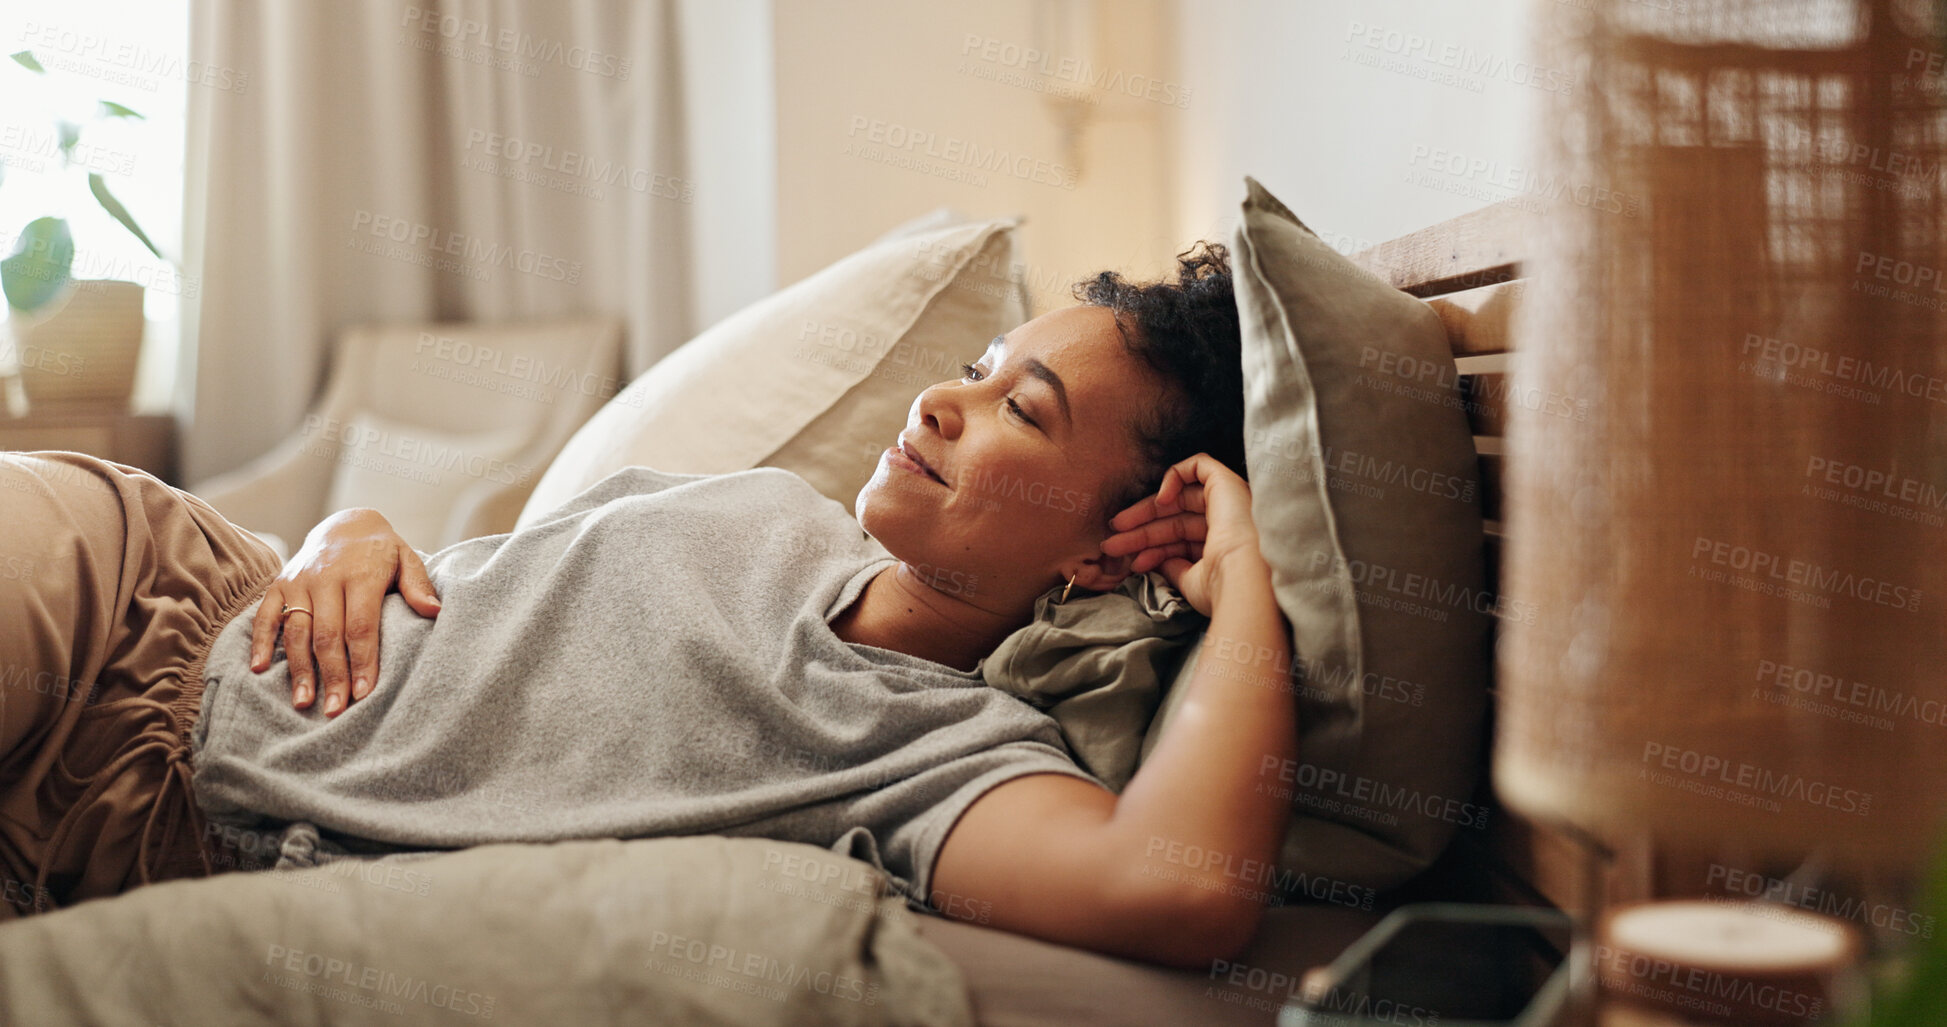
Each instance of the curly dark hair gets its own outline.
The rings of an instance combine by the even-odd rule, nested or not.
[[[1239,321],[1226,246],[1202,240],[1177,256],[1177,279],[1135,284],[1112,270],[1073,284],[1073,295],[1084,303],[1112,310],[1125,346],[1169,383],[1169,400],[1139,417],[1134,430],[1143,458],[1139,470],[1122,481],[1103,514],[1104,521],[1156,489],[1170,464],[1204,451],[1247,479],[1244,449],[1244,404]]]

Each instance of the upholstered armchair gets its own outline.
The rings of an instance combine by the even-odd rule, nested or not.
[[[543,471],[577,428],[619,390],[621,326],[611,319],[576,318],[499,324],[435,323],[358,326],[342,334],[323,395],[293,433],[254,462],[190,488],[233,522],[285,545],[285,555],[322,519],[338,509],[365,505],[380,510],[413,547],[429,552],[463,539],[509,531]]]

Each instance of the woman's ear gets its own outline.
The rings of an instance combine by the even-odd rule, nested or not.
[[[1070,574],[1074,575],[1074,586],[1096,592],[1114,591],[1130,574],[1135,554],[1112,556],[1105,554],[1079,560],[1064,566],[1062,576],[1065,584]]]

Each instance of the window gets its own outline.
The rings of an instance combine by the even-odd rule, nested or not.
[[[15,58],[0,62],[0,254],[12,252],[29,222],[49,216],[66,220],[75,247],[71,275],[77,279],[119,279],[143,284],[146,327],[134,406],[156,410],[170,405],[182,304],[196,295],[194,281],[181,270],[186,94],[195,73],[188,52],[188,0],[85,0],[66,4],[33,5],[34,14],[0,21],[0,47]],[[99,175],[102,185],[162,254],[160,258],[110,214],[91,189],[91,175]],[[21,358],[9,335],[0,350],[0,374],[10,374]]]

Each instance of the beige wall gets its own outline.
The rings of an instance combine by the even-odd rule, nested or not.
[[[1246,173],[1258,177],[1329,241],[1351,251],[1521,193],[1531,106],[1562,73],[1527,63],[1527,0],[1096,0],[774,0],[778,284],[788,284],[849,253],[898,223],[944,204],[970,216],[1025,216],[1021,237],[1038,312],[1068,302],[1067,283],[1106,266],[1149,277],[1167,271],[1173,254],[1198,238],[1228,240]],[[1059,60],[1086,60],[1108,82],[1156,81],[1155,100],[1116,94],[1093,106],[1076,152],[1066,150],[1056,116],[1042,94],[995,77],[1037,78],[1009,48],[1037,45],[1036,15],[1096,9],[1093,47],[1070,44],[1042,62],[1043,81],[1072,85]],[[1073,190],[993,172],[981,184],[955,180],[847,152],[859,143],[886,151],[901,132],[931,134],[939,151],[954,139],[1081,171]],[[874,143],[874,122],[887,134]]]
[[[1037,63],[1048,75],[1024,67],[1026,48],[1036,45],[1035,11],[1064,8],[1024,0],[960,3],[925,0],[775,0],[779,285],[789,284],[847,254],[903,221],[945,204],[969,216],[1022,216],[1022,256],[1037,312],[1068,303],[1067,283],[1106,266],[1146,275],[1160,271],[1182,244],[1170,206],[1174,190],[1168,143],[1178,120],[1197,110],[1197,97],[1184,109],[1165,102],[1175,97],[1168,0],[1119,0],[1097,24],[1092,56],[1076,45]],[[1088,63],[1107,82],[1136,84],[1156,99],[1116,94],[1088,107],[1093,117],[1071,153],[1043,93],[999,78],[1048,79],[1070,89],[1079,73],[1060,59]],[[878,147],[878,153],[924,156],[926,145],[898,148],[892,143],[917,133],[931,134],[935,165],[985,179],[965,182],[847,151],[854,146]],[[1015,163],[1019,174],[968,167],[964,153],[970,146],[980,154],[997,149],[1034,163]],[[1064,175],[1079,164],[1073,188],[1034,179]]]
[[[1175,0],[1182,16],[1176,42],[1178,68],[1195,99],[1176,149],[1176,235],[1228,234],[1243,194],[1241,176],[1254,175],[1320,235],[1342,250],[1355,250],[1521,193],[1531,107],[1545,87],[1569,81],[1527,62],[1527,18],[1533,0]]]
[[[680,0],[678,21],[682,34],[684,99],[689,142],[687,176],[704,187],[696,189],[692,308],[699,331],[776,290],[775,123],[770,0]]]

